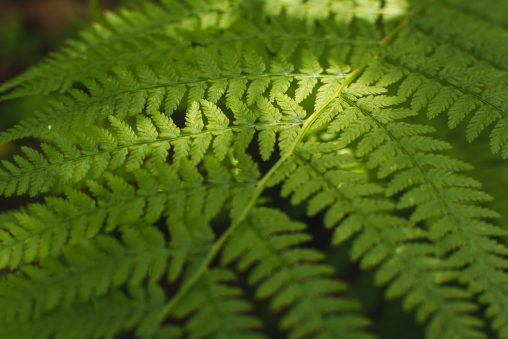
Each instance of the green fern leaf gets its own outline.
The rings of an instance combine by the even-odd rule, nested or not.
[[[0,133],[0,142],[21,146],[0,163],[0,192],[3,210],[0,214],[0,337],[5,338],[196,338],[349,338],[396,337],[385,317],[389,310],[373,297],[381,287],[387,299],[398,298],[405,312],[413,312],[429,339],[508,337],[508,251],[503,189],[508,151],[508,122],[506,98],[508,63],[507,3],[496,0],[487,3],[469,0],[311,0],[307,1],[227,0],[155,0],[109,13],[40,64],[0,86],[0,101],[42,95],[40,110]],[[365,270],[373,271],[374,281],[362,284]],[[474,145],[465,146],[456,136],[462,134]],[[407,326],[418,337],[420,329],[408,321]]]

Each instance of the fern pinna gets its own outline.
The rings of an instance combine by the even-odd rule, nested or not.
[[[0,215],[0,338],[280,338],[375,338],[377,329],[354,287],[332,253],[349,251],[349,263],[374,272],[374,283],[384,286],[387,298],[400,298],[403,307],[425,325],[427,338],[508,338],[508,268],[505,220],[487,206],[493,198],[483,191],[472,166],[459,158],[468,158],[466,147],[443,126],[459,129],[464,138],[493,152],[482,156],[502,169],[508,156],[508,26],[506,1],[440,0],[294,0],[163,0],[109,13],[56,54],[0,87],[1,101],[43,95],[46,104],[24,121],[0,133],[0,143],[17,142],[21,149],[0,167],[0,191],[5,200],[24,194],[38,199]]]

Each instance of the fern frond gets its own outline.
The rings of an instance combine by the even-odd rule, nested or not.
[[[69,84],[78,83],[82,89],[66,87],[66,94],[55,101],[31,118],[0,134],[0,142],[33,136],[42,137],[51,137],[55,131],[63,131],[90,125],[99,118],[115,115],[121,117],[159,110],[169,115],[178,108],[184,98],[189,103],[203,99],[216,103],[222,96],[240,98],[245,93],[249,106],[270,86],[270,93],[284,93],[295,80],[309,92],[316,79],[338,78],[349,69],[344,65],[360,60],[352,57],[359,55],[366,57],[376,44],[377,32],[364,28],[356,30],[355,15],[363,16],[366,9],[354,5],[350,10],[352,16],[345,22],[329,19],[324,24],[298,25],[277,11],[266,14],[266,18],[257,25],[255,20],[242,21],[230,27],[231,35],[226,38],[222,36],[211,45],[200,40],[183,42],[185,48],[167,47],[163,54],[165,58],[174,60],[170,63],[160,63],[160,55],[154,54],[155,62],[137,52],[134,59],[127,58],[127,63],[118,62],[118,55],[130,54],[131,45],[110,51],[114,63],[87,76],[69,79]],[[312,58],[330,60],[330,66],[312,69]],[[245,13],[255,13],[259,11],[260,2],[254,1],[246,5]],[[342,10],[329,1],[323,9],[335,16]],[[337,25],[343,26],[344,38],[336,39]],[[77,68],[70,60],[70,69],[90,70],[95,68],[88,65]],[[71,76],[77,72],[55,72],[56,75]],[[293,10],[306,8],[306,4],[297,4]],[[50,74],[43,73],[42,77],[50,83]],[[189,39],[203,36],[199,34],[184,36]],[[215,10],[211,10],[208,15],[217,19]],[[38,81],[34,88],[45,88]],[[277,58],[270,58],[271,53],[278,54]],[[377,1],[370,1],[372,5],[378,6]],[[203,4],[204,9],[214,6]],[[349,26],[353,27],[350,33],[346,30]],[[233,8],[240,2],[233,1]],[[61,80],[54,81],[60,84],[65,82]],[[300,92],[297,99],[303,99]],[[287,34],[289,29],[295,34]],[[31,87],[29,79],[26,86]],[[198,46],[192,47],[192,41]],[[294,67],[300,63],[301,67]]]
[[[13,269],[24,263],[28,263],[50,257],[57,257],[66,246],[93,239],[103,229],[110,232],[120,227],[139,224],[148,224],[156,222],[163,217],[167,218],[170,229],[174,230],[175,241],[173,245],[177,247],[178,241],[182,241],[181,251],[175,251],[175,257],[183,258],[194,250],[188,245],[193,236],[179,227],[186,224],[192,223],[190,218],[195,211],[200,211],[200,224],[205,225],[216,216],[226,202],[228,197],[235,188],[242,190],[251,185],[249,182],[239,181],[228,174],[227,169],[209,158],[205,163],[207,181],[188,165],[182,167],[180,171],[167,165],[153,165],[149,171],[137,171],[137,186],[131,185],[117,177],[107,176],[107,186],[91,182],[89,186],[92,192],[91,196],[76,191],[68,190],[66,198],[46,198],[45,204],[34,204],[21,211],[6,214],[1,226],[0,237],[0,268],[9,267]],[[176,259],[170,275],[175,278],[181,269],[180,259]]]
[[[82,32],[79,40],[72,40],[67,42],[67,46],[61,51],[53,54],[49,58],[17,78],[4,84],[0,88],[3,99],[38,94],[46,94],[56,91],[62,92],[68,90],[75,83],[96,78],[99,74],[109,72],[115,65],[131,65],[144,60],[154,61],[154,57],[160,57],[166,53],[185,49],[191,43],[182,40],[182,33],[201,29],[206,30],[218,23],[227,26],[240,2],[236,1],[206,2],[164,1],[161,7],[147,2],[141,10],[122,9],[119,13],[106,13],[104,22],[95,24],[90,28]],[[132,52],[132,45],[145,52]],[[180,48],[175,48],[175,44]]]
[[[479,10],[480,15],[464,8],[471,5],[467,0],[463,5],[453,1],[440,1],[431,7],[412,24],[410,28],[401,33],[392,46],[381,55],[380,64],[373,67],[382,67],[382,72],[375,76],[373,71],[369,82],[384,84],[390,78],[401,98],[406,100],[414,112],[423,111],[431,119],[447,111],[449,128],[454,128],[467,119],[466,136],[468,141],[473,141],[491,125],[490,139],[491,151],[508,159],[508,116],[504,102],[505,93],[507,88],[508,60],[505,46],[508,41],[508,32],[484,15],[485,8]],[[447,20],[451,16],[456,23],[451,26]]]
[[[494,317],[496,324],[503,323],[506,318],[505,312],[498,308],[498,302],[506,297],[503,288],[489,285],[486,289],[477,287],[483,280],[486,285],[491,279],[486,277],[498,274],[499,268],[504,268],[508,263],[503,257],[507,251],[505,247],[491,238],[506,235],[506,231],[489,223],[484,219],[496,217],[496,213],[478,205],[492,198],[478,189],[480,184],[458,173],[471,168],[467,164],[436,153],[449,148],[448,144],[423,135],[429,132],[428,128],[415,128],[410,125],[401,125],[396,121],[412,113],[405,110],[382,110],[371,97],[368,103],[362,99],[355,101],[344,97],[345,104],[356,111],[359,120],[364,120],[369,126],[362,133],[379,133],[383,136],[378,146],[370,152],[368,166],[377,170],[379,178],[392,177],[387,189],[390,194],[402,193],[398,201],[397,209],[415,208],[411,215],[411,221],[415,223],[426,222],[429,232],[428,237],[436,244],[439,255],[446,257],[444,264],[452,269],[466,265],[470,265],[469,269],[462,269],[451,275],[467,284],[474,293],[481,292],[486,294],[482,299],[491,307],[490,316]],[[494,290],[499,299],[494,300],[489,292]],[[480,244],[495,244],[470,247],[471,243]],[[498,330],[502,331],[503,326],[495,325]],[[468,321],[474,327],[478,322]]]
[[[172,314],[178,318],[188,318],[185,323],[184,327],[188,338],[231,338],[254,339],[266,337],[259,332],[262,324],[260,320],[254,317],[252,313],[253,309],[251,305],[243,298],[241,288],[232,285],[236,279],[235,274],[231,271],[224,269],[213,269],[205,273],[199,283],[195,286],[193,291],[180,302],[178,307]]]
[[[162,163],[168,161],[170,149],[172,161],[176,165],[183,159],[190,157],[194,164],[200,163],[210,147],[218,161],[222,161],[228,155],[230,147],[248,144],[254,131],[261,130],[260,143],[264,142],[268,132],[274,139],[277,134],[285,133],[285,129],[293,129],[302,124],[302,117],[294,117],[288,116],[292,110],[282,108],[282,113],[272,105],[272,111],[260,111],[268,104],[260,104],[258,109],[251,111],[241,102],[235,101],[230,105],[235,117],[231,118],[216,105],[203,99],[200,104],[194,102],[187,111],[185,124],[181,129],[166,115],[154,112],[150,117],[138,117],[135,129],[129,124],[112,116],[110,116],[108,129],[94,129],[88,133],[70,139],[61,137],[57,143],[42,143],[42,153],[29,148],[23,148],[24,156],[16,156],[13,162],[3,161],[0,176],[0,193],[6,196],[26,194],[36,195],[53,189],[57,190],[70,182],[78,183],[87,178],[99,179],[105,171],[124,167],[128,171],[134,171],[141,167],[145,161]],[[273,143],[270,142],[268,151],[263,143],[261,151],[267,157],[273,150]],[[291,108],[296,110],[299,105]]]
[[[151,319],[158,314],[165,301],[163,291],[158,287],[152,285],[147,289],[139,287],[130,289],[128,293],[117,291],[92,299],[88,302],[74,305],[68,308],[57,309],[44,315],[38,319],[28,320],[21,320],[13,322],[1,322],[0,335],[5,338],[22,339],[33,337],[44,339],[54,338],[62,339],[110,337],[120,332],[135,329],[139,332],[147,332],[151,326]]]
[[[416,310],[418,321],[429,321],[429,338],[452,338],[459,333],[465,337],[483,337],[478,329],[482,323],[471,314],[477,307],[471,302],[472,294],[461,288],[446,285],[458,277],[446,261],[441,260],[432,246],[418,243],[428,239],[430,234],[394,214],[395,205],[383,196],[383,187],[372,183],[365,172],[365,165],[355,158],[350,148],[336,151],[346,143],[343,138],[339,138],[339,142],[320,143],[316,142],[303,143],[295,155],[295,159],[289,160],[285,170],[287,176],[282,187],[281,195],[291,195],[291,203],[296,204],[307,203],[307,215],[312,216],[324,210],[324,226],[334,229],[331,241],[336,246],[352,238],[351,258],[359,261],[363,269],[377,267],[376,282],[380,284],[388,284],[387,297],[404,297],[404,308]],[[358,144],[357,153],[361,154],[362,140]],[[363,140],[373,141],[367,133]]]
[[[0,165],[0,196],[39,196],[37,201],[0,215],[0,316],[0,338],[111,338],[126,335],[144,338],[262,338],[274,330],[293,338],[371,338],[368,320],[337,275],[322,251],[329,245],[346,252],[364,270],[375,269],[375,283],[386,286],[386,298],[400,298],[405,311],[413,311],[430,339],[485,338],[491,333],[483,328],[487,319],[500,338],[508,337],[508,247],[504,244],[507,231],[489,206],[493,198],[483,191],[481,183],[464,173],[474,167],[451,156],[472,152],[469,147],[459,151],[453,135],[442,136],[441,119],[451,128],[463,127],[468,142],[490,130],[490,149],[508,159],[508,122],[506,98],[508,63],[508,26],[504,20],[508,6],[500,0],[485,4],[468,0],[294,0],[163,0],[108,15],[61,51],[14,80],[0,86],[0,101],[39,94],[48,100],[37,114],[0,133],[0,144],[30,137],[37,141]],[[306,213],[318,231],[298,220]],[[281,212],[281,198],[295,207]],[[323,230],[331,239],[311,240]],[[494,158],[489,154],[482,157],[482,165]]]
[[[81,39],[69,41],[64,49],[24,74],[0,87],[3,100],[37,94],[47,94],[55,91],[64,92],[71,88],[76,83],[85,83],[113,70],[117,66],[130,69],[134,65],[141,64],[156,65],[161,58],[178,57],[193,45],[206,46],[218,46],[238,41],[259,40],[272,46],[277,45],[294,48],[299,44],[330,43],[335,46],[351,42],[357,44],[376,45],[377,31],[367,29],[366,24],[357,32],[354,40],[348,25],[356,25],[355,18],[372,22],[379,16],[389,20],[397,14],[388,10],[384,11],[378,0],[371,0],[356,4],[338,5],[332,1],[315,1],[308,3],[297,2],[288,7],[282,4],[271,5],[261,1],[251,1],[247,2],[236,0],[191,2],[180,0],[164,1],[162,7],[147,3],[142,11],[125,9],[117,13],[106,13],[104,23],[96,23],[89,29],[81,33]],[[292,19],[295,17],[304,18],[308,21],[306,25],[299,25]],[[342,35],[339,40],[335,36],[338,24]],[[256,13],[263,13],[261,22]],[[318,26],[316,20],[325,23]],[[224,29],[229,30],[225,35]],[[131,49],[136,46],[135,52]]]
[[[198,52],[190,53],[186,59],[181,61],[181,67],[173,69],[171,66],[165,65],[139,67],[136,73],[126,70],[117,70],[115,77],[105,80],[103,84],[95,82],[86,85],[91,95],[78,90],[72,90],[69,95],[60,99],[42,112],[1,134],[0,138],[2,142],[33,136],[51,138],[57,132],[71,128],[82,128],[93,123],[98,119],[113,115],[123,118],[127,115],[134,115],[144,112],[151,114],[160,110],[170,115],[179,107],[182,100],[186,98],[189,106],[195,101],[207,100],[215,104],[224,96],[238,100],[245,94],[246,102],[249,106],[255,103],[258,98],[264,94],[268,87],[273,86],[272,92],[281,87],[281,81],[286,82],[286,91],[293,80],[302,79],[318,79],[336,76],[331,74],[304,73],[310,70],[302,70],[300,74],[289,69],[283,70],[277,61],[273,62],[271,68],[277,69],[278,73],[268,70],[262,72],[249,66],[247,61],[252,53],[245,52],[245,65],[241,65],[241,58],[236,64],[226,64],[230,56],[226,51],[222,51],[222,56],[214,56],[213,63],[208,66],[218,63],[227,69],[221,69],[218,75],[209,74],[206,67],[196,74],[176,73],[192,59],[197,64],[203,63]],[[265,61],[257,54],[259,66],[265,69]],[[243,48],[257,50],[256,46],[246,47],[238,45],[237,49]],[[159,79],[155,74],[164,74],[164,78]]]
[[[344,291],[345,285],[333,279],[333,269],[321,263],[324,255],[315,250],[296,247],[311,239],[304,231],[306,225],[289,220],[281,211],[266,208],[253,209],[245,224],[231,239],[225,249],[222,258],[224,264],[237,260],[237,267],[243,271],[250,269],[249,283],[257,286],[256,298],[270,298],[272,307],[276,311],[286,310],[281,323],[282,328],[288,331],[290,338],[304,338],[310,336],[317,338],[372,338],[364,330],[369,321],[357,314],[358,304],[348,299],[333,296]]]
[[[121,244],[112,238],[104,237],[99,237],[92,242],[69,248],[64,251],[63,262],[56,260],[47,260],[42,262],[39,267],[31,266],[22,266],[17,274],[6,276],[0,284],[0,300],[5,307],[0,312],[0,322],[7,323],[40,318],[44,314],[57,308],[70,306],[78,302],[86,302],[92,298],[106,294],[111,290],[127,284],[130,286],[139,285],[147,278],[151,282],[157,281],[165,271],[165,266],[169,253],[161,234],[153,228],[143,227],[142,230],[126,229],[122,231],[123,243]]]

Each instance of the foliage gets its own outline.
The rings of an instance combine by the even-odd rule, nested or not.
[[[47,99],[37,112],[15,126],[0,132],[0,143],[29,140],[12,159],[1,162],[0,191],[4,198],[27,195],[38,200],[0,215],[0,268],[5,270],[0,281],[0,338],[83,338],[135,336],[143,338],[260,338],[275,336],[267,318],[288,338],[375,338],[369,318],[328,251],[349,251],[351,262],[375,273],[375,283],[386,287],[386,298],[400,298],[404,308],[425,324],[427,338],[487,338],[491,332],[508,339],[508,268],[505,220],[489,207],[493,198],[483,190],[472,165],[464,161],[471,147],[486,145],[480,166],[495,162],[503,172],[508,153],[508,27],[505,21],[508,5],[500,0],[485,2],[450,0],[316,0],[312,1],[164,0],[110,12],[60,51],[0,87],[0,101],[42,95]],[[444,126],[457,130],[470,146],[452,136]],[[493,206],[504,206],[497,195]]]

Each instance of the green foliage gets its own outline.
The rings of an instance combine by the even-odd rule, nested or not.
[[[0,215],[0,338],[107,338],[129,336],[144,338],[374,338],[375,317],[358,299],[354,281],[330,253],[349,251],[350,263],[374,272],[374,283],[386,288],[386,298],[400,298],[405,311],[413,311],[417,321],[425,324],[427,338],[508,338],[508,268],[505,221],[490,207],[507,205],[497,190],[486,194],[479,180],[481,171],[462,159],[473,159],[468,150],[478,147],[492,151],[481,155],[480,166],[495,164],[501,178],[508,155],[508,47],[507,4],[501,0],[486,2],[450,0],[316,0],[312,1],[224,0],[163,0],[108,13],[59,52],[0,87],[0,101],[42,95],[47,99],[39,110],[15,126],[0,132],[0,143],[31,141],[0,166],[0,194],[5,198],[28,195],[38,200]],[[475,144],[465,147],[462,138]]]

